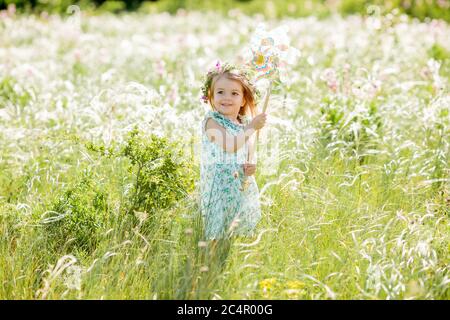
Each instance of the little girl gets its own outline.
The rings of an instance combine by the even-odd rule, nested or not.
[[[202,122],[202,150],[200,170],[200,205],[204,223],[206,239],[226,239],[232,235],[240,235],[251,236],[261,216],[261,211],[259,199],[259,191],[254,176],[256,165],[247,163],[249,148],[248,139],[266,124],[266,114],[261,114],[251,119],[250,115],[255,116],[256,107],[255,96],[255,89],[243,72],[228,64],[221,66],[217,64],[215,70],[208,73],[203,90],[205,102],[210,104],[213,110],[209,111]]]

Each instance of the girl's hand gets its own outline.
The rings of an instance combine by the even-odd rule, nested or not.
[[[261,129],[265,124],[267,119],[267,115],[266,113],[262,113],[254,117],[250,124],[255,130],[257,130]]]
[[[249,176],[253,175],[256,171],[256,164],[253,164],[247,163],[243,165],[244,167],[244,174],[245,176]]]

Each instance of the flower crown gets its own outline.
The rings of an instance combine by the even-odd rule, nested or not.
[[[204,83],[202,87],[202,95],[203,93],[202,99],[204,103],[208,103],[208,99],[209,91],[211,87],[213,78],[219,74],[223,74],[227,72],[238,75],[244,77],[249,87],[251,88],[256,100],[256,98],[259,98],[260,94],[258,90],[251,79],[251,75],[249,71],[244,68],[239,68],[238,66],[228,63],[222,64],[218,61],[215,66],[215,68],[211,69],[207,74],[204,80]]]

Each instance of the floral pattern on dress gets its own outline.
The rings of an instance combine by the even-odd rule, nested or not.
[[[251,120],[248,116],[241,116],[242,125],[234,123],[217,111],[209,111],[202,122],[202,146],[200,170],[200,205],[204,223],[205,239],[219,239],[234,235],[253,236],[256,225],[261,218],[259,191],[254,175],[250,176],[244,176],[243,165],[247,160],[248,147],[247,143],[234,153],[227,152],[218,145],[210,141],[206,134],[205,128],[207,120],[211,118],[226,129],[227,133],[237,136]],[[246,178],[248,184],[246,188],[242,187]]]

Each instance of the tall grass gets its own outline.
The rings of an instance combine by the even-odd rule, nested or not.
[[[247,42],[258,21],[240,14],[229,18],[193,12],[170,16],[165,14],[80,17],[76,20],[59,17],[3,17],[0,21],[0,151],[0,299],[449,299],[449,122],[448,25],[442,22],[419,23],[399,14],[367,18],[334,16],[322,21],[311,18],[272,21],[272,25],[286,23],[291,27],[292,44],[302,51],[301,59],[292,69],[291,83],[274,91],[271,101],[268,127],[261,132],[256,178],[260,191],[263,215],[254,237],[238,237],[214,245],[202,239],[202,224],[198,206],[199,124],[206,110],[200,101],[201,76],[217,59],[232,60]],[[137,172],[123,154],[113,153],[127,144],[127,137],[136,125],[141,132],[161,136],[185,146],[183,159],[193,165],[188,177],[196,179],[196,189],[165,207],[129,207],[138,189]],[[74,226],[65,229],[57,226],[69,208],[81,215],[77,229],[89,231],[90,247],[84,247]],[[153,171],[153,159],[144,174],[149,186],[156,172],[164,180],[164,172]],[[172,172],[180,173],[175,162],[169,162]]]

